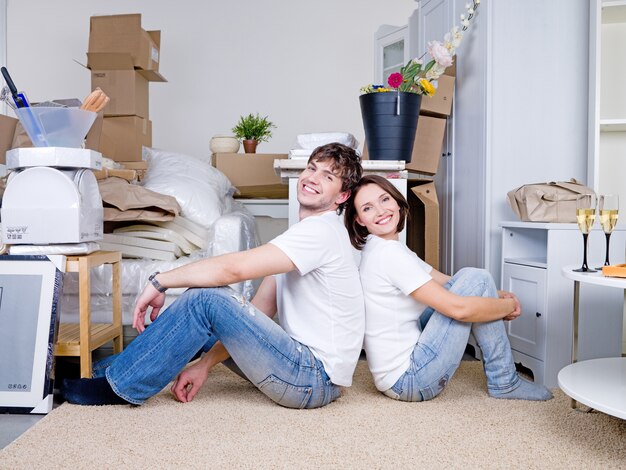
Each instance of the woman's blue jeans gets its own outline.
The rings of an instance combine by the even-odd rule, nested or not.
[[[340,396],[340,388],[332,383],[319,360],[315,358],[309,348],[293,339],[274,321],[249,303],[239,294],[227,287],[188,290],[162,314],[120,354],[95,365],[94,376],[102,375],[103,368],[108,381],[116,394],[133,404],[140,404],[163,389],[187,364],[197,351],[208,348],[218,340],[226,347],[236,365],[249,381],[276,403],[289,408],[316,408],[326,405]]]
[[[461,362],[471,331],[482,351],[488,389],[505,392],[516,388],[520,379],[516,371],[510,346],[503,320],[480,323],[469,323],[456,321],[432,309],[427,309],[420,318],[422,325],[422,332],[412,354],[409,368],[385,394],[392,398],[404,401],[422,401],[432,399],[440,393],[453,375]],[[485,270],[473,268],[463,268],[451,278],[445,287],[450,291],[462,296],[499,297],[492,276]]]

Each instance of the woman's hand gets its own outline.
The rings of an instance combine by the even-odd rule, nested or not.
[[[510,313],[502,319],[509,321],[513,320],[517,318],[521,315],[521,305],[518,298],[513,293],[505,291],[498,291],[499,298],[512,298],[515,302],[515,307],[514,311]]]

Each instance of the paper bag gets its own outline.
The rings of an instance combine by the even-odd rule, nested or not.
[[[507,193],[507,200],[513,211],[522,221],[576,223],[576,197],[581,194],[596,194],[593,190],[572,178],[566,182],[552,182],[528,184],[519,187]]]

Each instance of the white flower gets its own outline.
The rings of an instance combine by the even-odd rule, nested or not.
[[[428,44],[428,52],[430,56],[434,59],[436,63],[444,68],[444,69],[452,64],[452,58],[449,50],[438,41],[430,41]]]
[[[453,54],[454,50],[459,47],[462,41],[463,36],[463,32],[459,30],[459,26],[454,26],[444,37],[444,46]]]
[[[460,18],[462,21],[465,20],[465,14],[461,14],[460,17]]]
[[[472,14],[474,13],[474,9],[473,8],[469,8],[467,9],[468,13],[468,14]]]
[[[423,61],[422,60],[418,58],[414,58],[412,62],[417,65],[422,65],[423,63]]]
[[[466,28],[469,27],[469,20],[465,19],[460,23]]]
[[[446,67],[441,65],[437,63],[435,63],[433,67],[425,74],[425,78],[428,80],[435,80],[441,76],[445,71]]]

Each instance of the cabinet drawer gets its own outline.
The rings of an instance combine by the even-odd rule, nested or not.
[[[543,361],[545,357],[546,331],[546,284],[547,274],[546,269],[509,263],[504,263],[502,276],[503,282],[503,289],[514,293],[520,299],[522,313],[516,320],[506,322],[507,332],[512,349],[516,350],[532,357]]]

